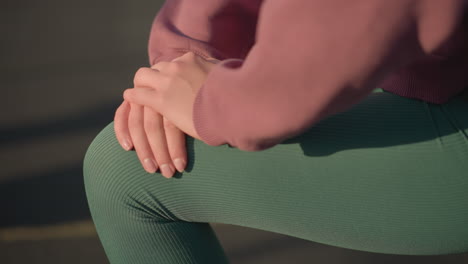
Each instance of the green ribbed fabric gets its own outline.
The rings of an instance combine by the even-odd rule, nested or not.
[[[84,161],[85,186],[92,215],[100,238],[111,263],[168,263],[229,263],[209,223],[224,223],[276,232],[324,244],[351,249],[373,252],[409,255],[435,255],[468,252],[468,103],[458,97],[443,105],[436,105],[401,97],[385,92],[377,91],[348,111],[326,119],[304,133],[267,150],[258,152],[245,152],[225,145],[213,147],[187,136],[189,162],[186,172],[168,180],[159,174],[148,174],[142,168],[134,152],[125,152],[116,141],[112,123],[105,128],[90,145]]]

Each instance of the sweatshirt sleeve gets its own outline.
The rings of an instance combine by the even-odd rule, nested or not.
[[[256,0],[166,0],[153,21],[150,34],[148,49],[150,64],[153,65],[160,61],[169,61],[189,51],[193,52],[205,58],[210,57],[222,60],[226,58],[244,58],[253,45],[259,6],[261,1]]]
[[[193,108],[193,121],[198,134],[205,143],[214,146],[226,144],[248,151],[257,151],[269,148],[287,139],[300,134],[324,118],[348,109],[368,95],[386,75],[436,50],[454,31],[464,11],[466,0],[400,0],[396,1],[380,0],[349,0],[295,1],[271,0],[264,2],[260,10],[255,43],[245,59],[229,59],[222,61],[212,69],[197,95]]]

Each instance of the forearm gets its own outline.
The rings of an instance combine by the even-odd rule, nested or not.
[[[204,85],[200,90],[194,106],[194,123],[201,138],[210,145],[230,144],[241,149],[253,151],[265,149],[302,132],[324,118],[348,109],[369,94],[386,75],[434,50],[449,36],[458,23],[461,13],[459,9],[464,4],[462,0],[439,1],[403,0],[399,1],[367,0],[351,3],[345,0],[330,1],[268,2],[262,8],[259,19],[257,41],[245,60],[222,62],[210,72]],[[437,30],[431,31],[430,25],[437,21]]]

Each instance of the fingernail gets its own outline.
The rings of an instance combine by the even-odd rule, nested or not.
[[[175,160],[174,158],[174,162],[175,166],[179,172],[183,172],[185,167],[185,161],[180,158],[176,158]]]
[[[128,151],[129,149],[130,151],[131,147],[129,141],[127,139],[123,139],[123,140],[122,144],[124,149]]]
[[[153,159],[148,158],[144,159],[144,166],[146,171],[150,173],[152,173],[156,172],[157,169],[155,164],[157,164],[152,160]]]
[[[172,177],[173,173],[174,175],[174,170],[171,165],[166,164],[164,164],[160,166],[161,171],[164,176],[168,178]]]

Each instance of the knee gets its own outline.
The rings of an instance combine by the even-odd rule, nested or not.
[[[86,195],[92,215],[95,216],[102,214],[115,215],[118,210],[118,214],[130,210],[133,215],[141,215],[141,217],[149,217],[161,219],[167,219],[166,208],[160,204],[159,200],[161,193],[167,193],[166,189],[168,184],[167,179],[146,173],[142,167],[134,151],[124,151],[116,139],[112,122],[97,135],[88,148],[83,163],[83,172]]]
[[[124,182],[128,181],[129,174],[125,168],[126,160],[131,153],[124,151],[117,142],[114,131],[113,123],[110,123],[97,135],[87,149],[83,162],[83,171],[85,190],[89,205],[92,211],[94,207],[109,206],[109,203],[115,203],[122,199],[129,192],[125,188]]]
[[[87,195],[88,201],[91,207],[96,204],[96,201],[100,201],[106,193],[103,192],[109,190],[108,182],[112,182],[108,177],[116,174],[108,174],[109,170],[112,170],[113,165],[112,158],[113,158],[112,151],[112,146],[114,143],[111,137],[114,135],[113,128],[113,123],[111,123],[102,130],[100,132],[94,139],[87,149],[83,162],[83,172],[86,195]]]

